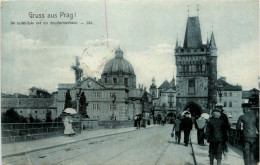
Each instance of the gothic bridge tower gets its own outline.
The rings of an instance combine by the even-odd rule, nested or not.
[[[176,104],[177,112],[180,113],[185,110],[189,110],[194,117],[198,117],[201,113],[205,112],[209,112],[215,103],[217,94],[216,90],[217,72],[217,49],[214,37],[213,30],[212,32],[210,42],[207,38],[207,43],[203,45],[202,41],[199,17],[195,16],[196,17],[188,17],[185,35],[184,42],[183,46],[178,44],[178,40],[177,38],[175,50],[176,71],[176,94],[177,92],[176,100]]]

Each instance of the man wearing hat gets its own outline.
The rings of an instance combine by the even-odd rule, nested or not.
[[[192,119],[188,116],[190,116],[190,111],[189,113],[188,111],[183,114],[185,115],[181,122],[181,130],[185,131],[184,132],[184,145],[187,146],[188,146],[189,139],[190,133],[190,132],[192,129]]]
[[[217,165],[220,165],[221,163],[222,155],[222,151],[224,139],[226,135],[225,127],[225,123],[224,122],[220,117],[221,116],[220,109],[214,109],[212,113],[212,117],[209,120],[206,131],[207,135],[207,139],[208,143],[210,143],[209,147],[209,151],[210,165],[213,165],[214,161],[214,157],[217,161]]]
[[[248,103],[246,103],[242,104],[244,115],[241,115],[238,120],[236,127],[236,129],[242,133],[241,139],[243,144],[243,153],[245,165],[249,165],[253,164],[253,159],[254,161],[253,155],[254,147],[256,139],[256,128],[259,133],[259,126],[257,120],[257,118],[251,110],[251,105]],[[242,129],[243,127],[243,131]]]
[[[223,105],[221,103],[217,103],[219,104],[216,104],[216,108],[219,109],[220,109],[220,114],[221,114],[219,118],[224,121],[225,127],[227,129],[223,130],[227,133],[223,134],[225,135],[222,148],[222,153],[223,151],[224,156],[226,156],[226,152],[228,152],[228,148],[227,144],[228,140],[228,132],[230,131],[231,127],[229,120],[227,116],[224,112]]]

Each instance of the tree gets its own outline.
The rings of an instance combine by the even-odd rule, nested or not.
[[[7,112],[2,113],[1,119],[2,121],[2,123],[27,123],[27,118],[24,117],[18,114],[14,109],[15,108],[11,108],[6,111]]]
[[[50,110],[47,110],[46,115],[46,122],[52,122],[52,117],[51,119],[52,114]]]
[[[34,123],[35,121],[31,114],[30,115],[29,119],[30,123]]]
[[[72,101],[70,94],[70,90],[67,90],[66,95],[65,102],[64,109],[69,108],[73,107],[72,106],[71,99]]]

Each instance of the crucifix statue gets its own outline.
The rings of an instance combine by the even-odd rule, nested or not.
[[[71,66],[71,67],[75,72],[75,83],[79,82],[83,74],[83,71],[80,67],[79,57],[77,55],[76,57],[76,61],[75,65]]]

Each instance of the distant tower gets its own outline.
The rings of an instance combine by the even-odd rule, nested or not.
[[[216,98],[217,64],[217,49],[215,41],[213,32],[212,32],[210,40],[205,44],[202,43],[201,31],[200,27],[199,18],[200,17],[197,16],[193,17],[188,17],[185,34],[184,43],[182,47],[176,43],[175,51],[176,65],[176,94],[177,92],[176,103],[177,110],[180,114],[184,110],[189,110],[193,116],[198,117],[201,113],[205,112],[209,112],[211,108],[215,105]]]
[[[176,86],[175,85],[175,80],[174,75],[172,79],[170,82],[171,88],[174,88],[174,90]]]
[[[75,83],[79,82],[80,81],[83,74],[83,70],[80,68],[80,64],[78,56],[76,56],[75,59],[75,65],[74,65],[70,67],[74,70],[75,74]]]
[[[157,98],[157,86],[155,84],[155,79],[153,76],[152,81],[152,85],[150,87],[150,94],[151,94],[153,98]]]

